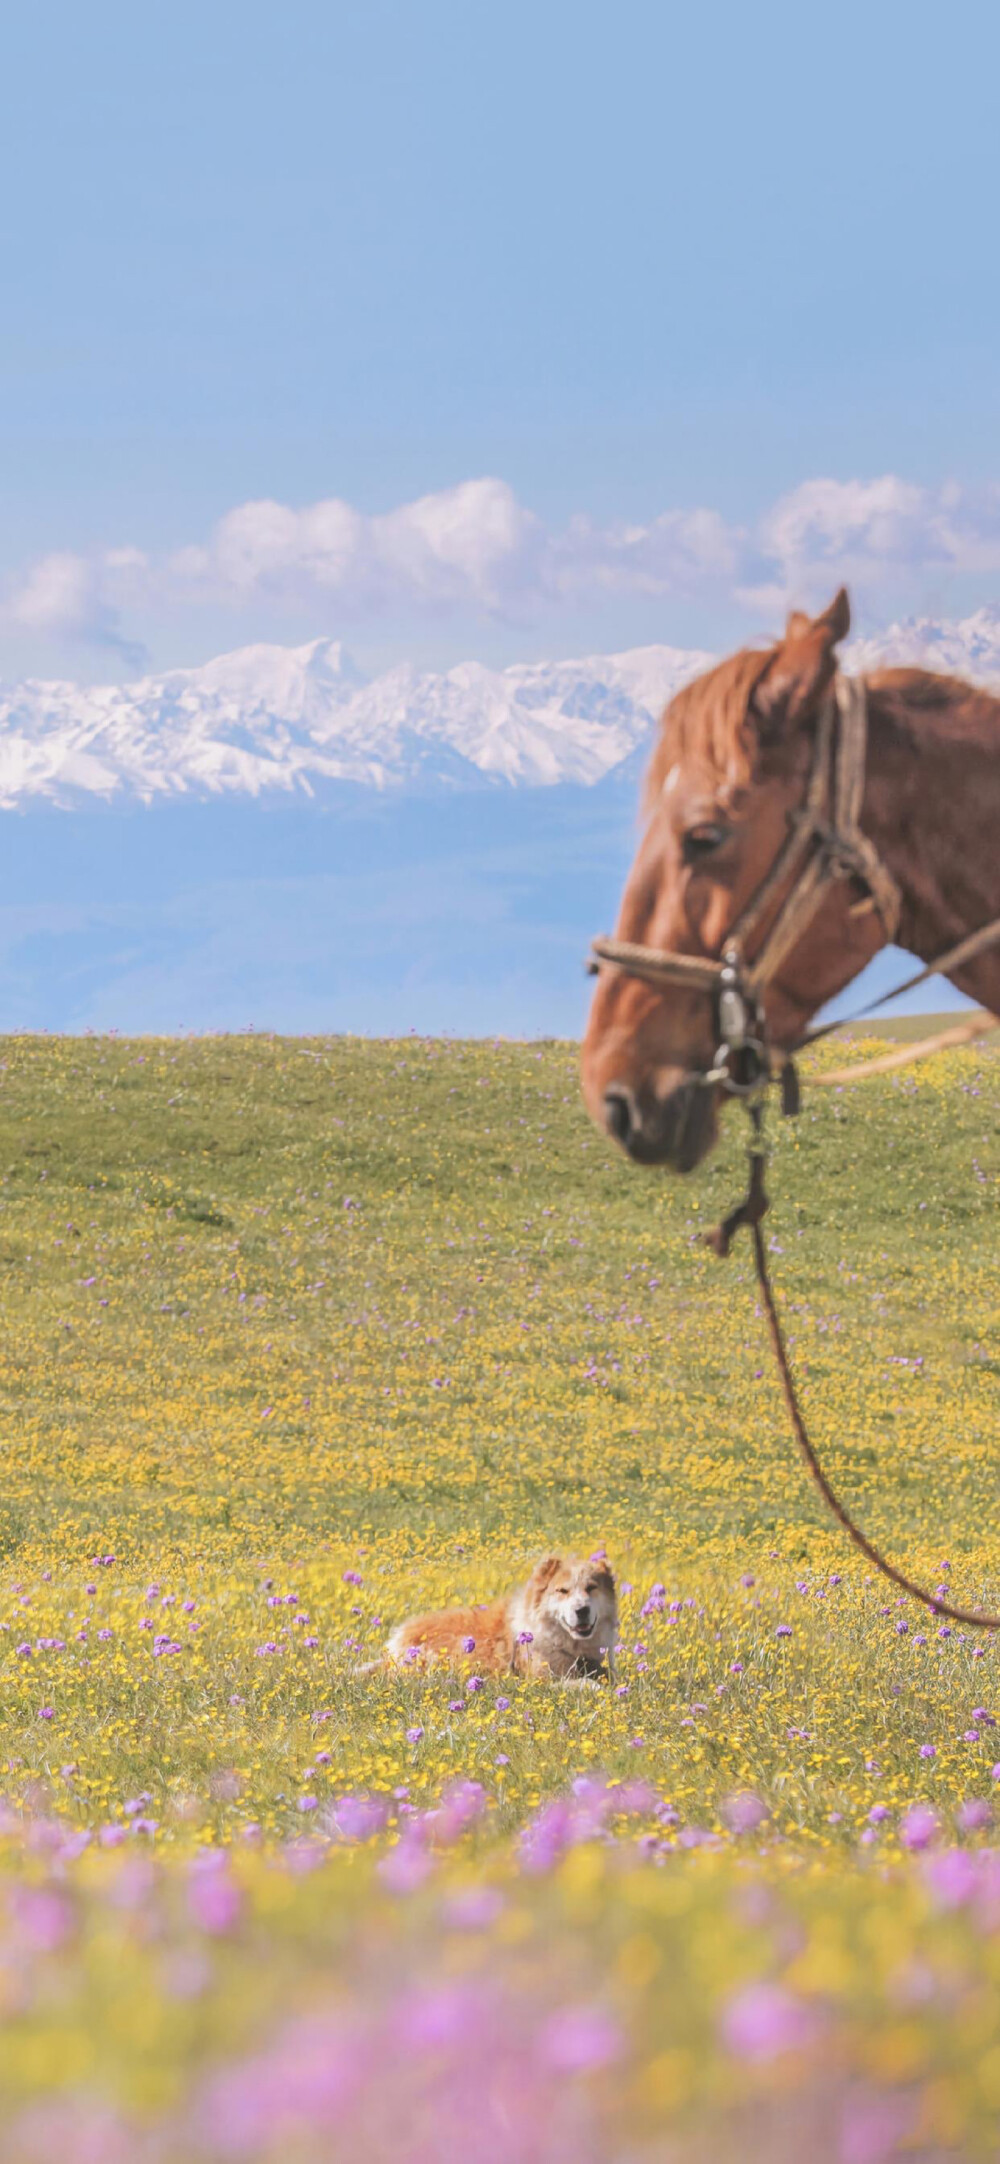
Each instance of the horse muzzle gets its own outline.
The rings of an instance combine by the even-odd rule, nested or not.
[[[635,1162],[647,1165],[666,1165],[679,1173],[689,1173],[702,1161],[714,1143],[717,1131],[717,1091],[705,1088],[702,1076],[688,1076],[662,1099],[621,1082],[611,1081],[604,1092],[602,1105],[605,1128]]]

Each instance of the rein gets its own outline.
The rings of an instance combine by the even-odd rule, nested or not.
[[[860,1529],[830,1483],[808,1431],[798,1396],[773,1289],[761,1227],[769,1202],[764,1183],[763,1106],[760,1100],[747,1107],[753,1124],[749,1150],[749,1177],[747,1195],[717,1228],[703,1237],[720,1257],[727,1256],[736,1233],[744,1224],[750,1229],[757,1281],[766,1317],[771,1344],[795,1441],[817,1489],[848,1537],[874,1567],[900,1589],[934,1613],[973,1628],[1000,1632],[1000,1616],[961,1608],[918,1584],[889,1560]]]
[[[744,1099],[751,1124],[747,1194],[705,1240],[721,1258],[728,1255],[735,1235],[745,1224],[751,1232],[756,1276],[785,1402],[797,1447],[821,1496],[851,1541],[879,1572],[932,1612],[973,1628],[1000,1631],[1000,1616],[962,1609],[919,1585],[885,1557],[856,1524],[829,1481],[808,1432],[795,1385],[760,1228],[769,1205],[764,1176],[763,1113],[768,1085],[779,1080],[783,1112],[794,1115],[800,1107],[794,1056],[842,1024],[828,1023],[808,1033],[791,1049],[770,1050],[760,996],[812,921],[829,883],[847,876],[867,889],[852,914],[877,909],[889,941],[896,935],[901,903],[898,885],[859,826],[867,752],[867,696],[863,679],[838,674],[820,718],[813,761],[802,808],[791,818],[788,838],[730,930],[722,957],[692,957],[606,937],[593,940],[589,968],[610,966],[653,982],[704,992],[714,1001],[718,1043],[711,1066],[691,1079]],[[899,995],[957,967],[1000,942],[999,917],[963,939],[903,983],[848,1018],[856,1021]],[[992,1015],[950,1029],[911,1048],[815,1079],[832,1084],[897,1066],[1000,1025]],[[770,907],[790,878],[793,882],[752,960],[746,950]]]

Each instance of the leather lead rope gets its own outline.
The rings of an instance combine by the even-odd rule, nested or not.
[[[826,1504],[852,1542],[880,1573],[933,1613],[974,1629],[1000,1631],[1000,1617],[961,1608],[920,1586],[886,1558],[856,1524],[829,1481],[808,1432],[795,1385],[773,1289],[761,1227],[770,1202],[764,1187],[764,1152],[762,1132],[762,1107],[760,1103],[749,1106],[753,1130],[749,1151],[748,1194],[714,1231],[703,1236],[719,1257],[727,1256],[736,1233],[745,1223],[751,1232],[757,1281],[765,1311],[770,1340],[796,1444],[810,1474]]]

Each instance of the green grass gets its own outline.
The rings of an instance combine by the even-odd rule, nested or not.
[[[549,1545],[607,1546],[624,1580],[627,1640],[645,1587],[657,1578],[707,1618],[652,1653],[622,1705],[587,1706],[512,1755],[509,1813],[595,1755],[622,1769],[637,1720],[674,1788],[712,1812],[733,1782],[751,1777],[817,1837],[848,1794],[856,1824],[870,1788],[858,1771],[889,1739],[903,1803],[919,1736],[948,1737],[934,1779],[958,1798],[971,1774],[951,1704],[977,1688],[962,1639],[915,1654],[877,1607],[895,1598],[852,1555],[799,1468],[768,1362],[745,1245],[723,1266],[699,1238],[741,1188],[743,1135],[735,1112],[717,1160],[688,1183],[636,1171],[612,1152],[583,1116],[572,1047],[235,1039],[183,1042],[8,1040],[0,1080],[2,1334],[0,1540],[6,1590],[6,1739],[12,1773],[92,1823],[119,1812],[130,1787],[153,1793],[162,1823],[290,1824],[317,1699],[333,1708],[343,1748],[324,1781],[397,1781],[406,1770],[407,1685],[358,1685],[353,1671],[407,1609],[500,1591]],[[817,1441],[844,1498],[876,1540],[934,1584],[946,1557],[960,1599],[997,1595],[997,1067],[994,1053],[977,1049],[873,1086],[809,1094],[799,1123],[773,1122],[771,1249],[794,1356]],[[757,1573],[766,1612],[795,1612],[795,1647],[776,1665],[772,1619],[734,1720],[691,1759],[678,1708],[716,1685],[755,1627],[739,1579]],[[490,1765],[491,1736],[478,1721],[448,1722],[421,1764],[426,1786]],[[264,1581],[298,1590],[316,1646],[256,1653],[278,1630]],[[785,1728],[821,1733],[840,1692],[851,1698],[849,1779],[829,1742],[788,1755]],[[795,1587],[833,1570],[844,1580],[818,1629]],[[178,1628],[184,1654],[150,1662],[152,1635]],[[217,1798],[215,1773],[241,1764],[238,1801]],[[21,1630],[63,1646],[16,1657]],[[196,1630],[178,1621],[183,1596],[197,1601]],[[67,1789],[52,1769],[69,1759],[81,1769]],[[342,1572],[359,1566],[366,1585],[356,1598]]]
[[[966,1020],[971,1020],[981,1011],[970,1009],[929,1013],[872,1015],[867,1021],[841,1027],[837,1034],[842,1040],[851,1041],[860,1037],[883,1038],[891,1042],[907,1043],[933,1036]]]
[[[628,1498],[650,1530],[739,1534],[815,1521],[816,1503],[793,1477],[781,1412],[769,1385],[751,1387],[762,1356],[746,1249],[721,1266],[697,1239],[741,1189],[742,1123],[733,1111],[718,1159],[688,1183],[631,1169],[590,1129],[580,1105],[573,1048],[235,1039],[181,1043],[8,1041],[0,1094],[3,1484],[0,1543],[11,1562],[44,1546],[47,1530],[136,1557],[224,1521],[229,1553],[256,1557],[329,1531],[333,1500],[338,1538],[402,1527],[447,1531],[454,1513],[482,1539],[510,1539],[535,1521],[539,1538],[576,1539],[589,1527],[628,1524]],[[799,1124],[771,1123],[774,1257],[816,1419],[847,1482],[895,1542],[925,1537],[932,1514],[954,1547],[981,1536],[981,1455],[995,1421],[997,1063],[983,1048],[852,1092],[809,1095]],[[685,1484],[676,1473],[695,1437],[709,1480]],[[600,1432],[600,1462],[580,1467],[580,1419]],[[924,1358],[926,1373],[894,1368],[897,1356]],[[929,1395],[946,1425],[925,1433]],[[436,1446],[455,1436],[450,1468]],[[435,1437],[432,1475],[420,1445]]]
[[[165,2164],[218,2155],[188,2115],[215,2067],[272,2048],[299,2082],[295,2021],[350,2019],[392,2071],[382,2124],[372,2088],[352,2101],[348,2153],[409,2160],[404,2129],[426,2111],[432,2153],[467,2071],[465,2041],[439,2059],[398,2049],[414,1994],[494,1988],[510,2065],[528,2066],[533,2034],[582,1999],[614,2015],[617,2058],[598,2078],[533,2073],[542,2120],[566,2102],[574,2160],[676,2157],[842,2157],[841,2097],[887,2103],[921,2156],[987,2155],[1000,2095],[992,1864],[970,1854],[977,1895],[904,1856],[913,1805],[930,1805],[939,1836],[982,1850],[999,1748],[996,1641],[944,1628],[893,1593],[845,1544],[798,1465],[770,1366],[746,1246],[720,1265],[700,1237],[742,1189],[744,1133],[734,1112],[714,1162],[685,1184],[631,1169],[586,1123],[572,1047],[334,1040],[17,1040],[0,1046],[0,1754],[0,2096],[28,2118],[0,2122],[1,2164],[68,2154],[95,2112],[94,2156],[139,2156],[150,2119]],[[1000,1601],[999,1061],[981,1045],[857,1088],[809,1092],[798,1124],[773,1120],[768,1241],[796,1369],[823,1458],[852,1510],[893,1556],[967,1600]],[[415,1607],[498,1592],[550,1545],[607,1546],[623,1588],[619,1689],[575,1689],[453,1674],[359,1676],[393,1622]],[[627,1813],[606,1796],[600,1841],[563,1835],[544,1874],[522,1868],[522,1831],[584,1775],[626,1784]],[[724,2043],[734,1993],[774,1981],[810,2043],[761,2069]],[[428,1890],[400,1891],[381,1873],[423,1810]],[[385,1830],[355,1844],[337,1815],[358,1792],[375,1799]],[[262,2109],[251,2164],[284,2164],[290,2134]],[[447,1832],[448,1794],[478,1782],[476,1824]],[[323,2112],[294,2154],[330,2164]],[[485,1891],[489,1928],[455,1923],[455,1906]],[[751,1830],[737,1830],[733,1796],[754,1797]],[[196,1852],[222,1848],[207,1895]],[[521,2164],[515,2136],[488,2155]],[[125,2116],[111,2140],[102,2099]]]

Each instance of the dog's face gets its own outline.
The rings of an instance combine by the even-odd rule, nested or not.
[[[549,1556],[536,1566],[528,1585],[528,1604],[538,1617],[558,1626],[582,1653],[589,1647],[605,1647],[610,1643],[616,1623],[616,1598],[614,1575],[604,1560],[585,1560],[571,1556]]]

